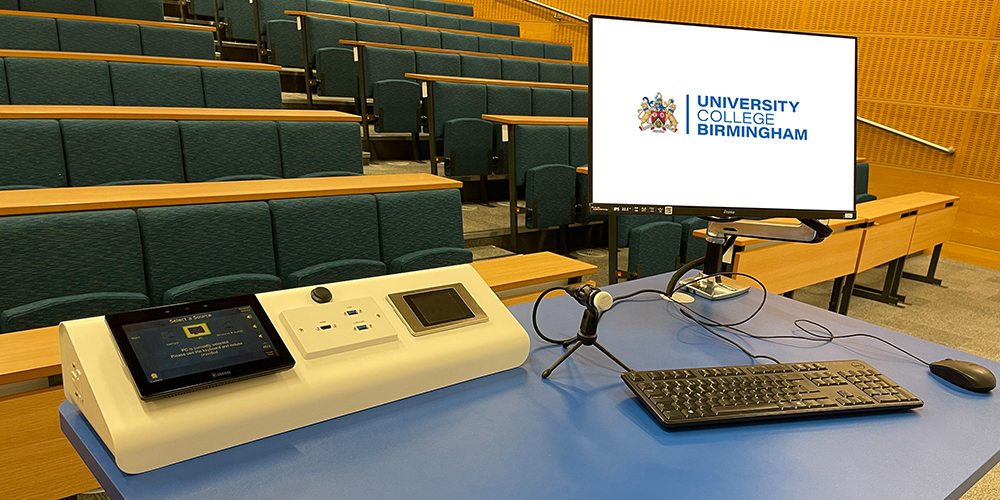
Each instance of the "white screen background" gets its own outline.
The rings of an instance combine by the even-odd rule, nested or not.
[[[609,204],[850,211],[854,209],[856,43],[855,39],[596,18],[592,20],[591,148],[592,202]],[[774,128],[807,129],[807,141],[697,135],[698,95],[793,101],[800,102],[795,112],[774,112]],[[638,113],[643,96],[653,99],[657,92],[677,103],[678,132],[640,131]]]

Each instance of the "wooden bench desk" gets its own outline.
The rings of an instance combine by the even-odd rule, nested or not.
[[[358,122],[362,120],[360,116],[332,110],[267,109],[217,108],[196,108],[174,107],[63,105],[0,105],[0,119],[114,119],[137,120],[200,120],[223,121],[307,121]]]
[[[473,262],[472,265],[491,288],[507,306],[513,305],[534,300],[542,292],[538,290],[525,292],[526,289],[556,282],[567,281],[571,283],[577,282],[583,276],[597,272],[597,267],[571,258],[549,252],[538,252],[530,254],[517,255]]]
[[[426,30],[487,37],[539,42],[544,43],[554,43],[547,40],[532,39],[513,36],[464,30],[447,28],[442,28],[424,25],[417,25],[386,21],[359,18],[314,12],[291,10],[287,10],[283,12],[289,16],[310,17],[374,24]]]
[[[418,81],[429,82],[444,82],[508,86],[529,87],[562,89],[579,90],[589,90],[588,85],[545,82],[493,79],[449,76],[445,75],[432,75],[416,73],[405,73],[404,76]]]
[[[213,67],[243,69],[281,71],[282,67],[277,65],[243,62],[165,57],[115,54],[54,51],[45,51],[0,49],[0,57],[11,57],[57,59],[90,60],[101,60],[111,62],[124,62]]]
[[[902,278],[938,285],[942,283],[940,279],[935,278],[936,270],[943,244],[950,239],[951,232],[957,217],[958,208],[955,204],[960,200],[958,196],[924,192],[918,192],[889,198],[916,208],[917,216],[907,255],[933,248],[927,272],[923,275],[905,272],[901,273]]]
[[[209,26],[179,23],[108,17],[53,13],[28,11],[16,11],[0,9],[0,15],[62,19],[86,21],[111,23],[122,24],[130,24],[202,31],[215,31],[215,27]]]

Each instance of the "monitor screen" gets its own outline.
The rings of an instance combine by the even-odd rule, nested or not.
[[[856,115],[856,37],[769,31],[592,16],[590,27],[590,176],[593,213],[642,213],[739,217],[854,218],[855,123]]]

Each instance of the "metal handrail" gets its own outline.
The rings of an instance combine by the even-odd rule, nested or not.
[[[943,152],[949,155],[953,155],[956,151],[956,147],[945,147],[895,129],[867,119],[857,116],[856,119],[861,122],[877,128],[903,137],[938,150]]]
[[[573,14],[551,6],[543,3],[536,0],[522,0],[524,1],[544,8],[569,17],[582,22],[589,24],[587,19]]]

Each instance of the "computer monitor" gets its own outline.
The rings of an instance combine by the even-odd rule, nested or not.
[[[595,16],[591,16],[589,33],[590,105],[590,148],[589,171],[592,212],[744,217],[855,218],[856,37],[786,32]]]

